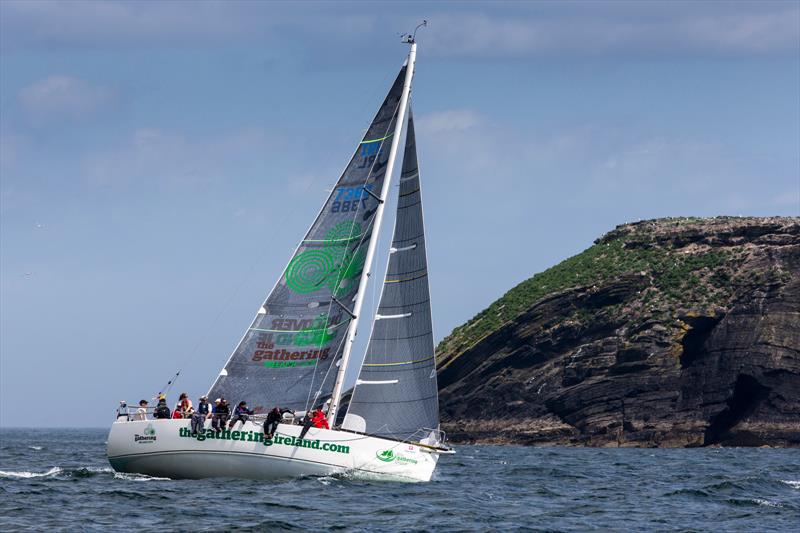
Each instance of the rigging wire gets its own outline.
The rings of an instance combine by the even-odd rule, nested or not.
[[[174,384],[181,372],[179,369],[176,373],[159,391],[156,396],[156,399],[160,397],[162,394],[166,395]]]
[[[201,346],[205,344],[222,316],[228,311],[230,306],[245,284],[253,278],[259,265],[261,265],[271,251],[270,246],[264,246],[263,251],[256,261],[252,262],[251,266],[240,278],[232,291],[229,291],[227,299],[223,303],[209,325],[202,330],[203,334],[198,338],[193,347],[182,359],[180,368],[173,378],[171,378],[158,394],[167,394],[172,387],[186,365],[186,361],[193,359]],[[273,240],[277,232],[273,231],[271,237]]]

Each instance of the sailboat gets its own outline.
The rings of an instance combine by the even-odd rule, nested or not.
[[[409,54],[357,149],[279,279],[207,393],[210,399],[225,397],[233,405],[245,399],[256,413],[246,423],[216,432],[207,425],[193,436],[188,419],[131,420],[120,416],[112,426],[107,443],[108,460],[116,471],[174,478],[227,477],[269,479],[309,475],[345,474],[357,478],[430,481],[440,455],[453,453],[439,428],[438,396],[420,179],[410,98],[417,46],[414,36],[406,36]],[[358,329],[402,138],[405,142],[399,181],[394,231],[377,311],[372,318],[371,333],[355,385],[347,391],[346,378]],[[261,425],[264,413],[277,406],[299,413],[324,406],[330,429],[312,427],[301,437],[302,426],[288,420],[268,439]]]

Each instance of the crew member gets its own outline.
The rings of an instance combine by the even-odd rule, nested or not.
[[[303,429],[298,437],[302,440],[310,428],[313,424],[314,410],[307,410],[302,420]]]
[[[116,420],[124,419],[124,421],[129,421],[130,418],[126,401],[120,401],[120,405],[117,410]]]
[[[210,409],[207,396],[201,396],[199,399],[198,407],[192,416],[191,421],[191,427],[192,437],[196,436],[198,432],[203,432],[205,420],[210,416]]]
[[[134,416],[134,421],[142,421],[147,420],[147,412],[148,404],[147,400],[142,399],[139,403],[139,407],[136,412]]]
[[[315,428],[319,428],[330,429],[327,419],[325,415],[322,410],[318,408],[319,409],[315,409],[312,419],[312,424]]]
[[[289,409],[282,409],[278,406],[275,406],[268,414],[264,424],[264,432],[266,440],[272,439],[275,432],[285,413],[294,412]]]
[[[212,414],[212,428],[218,433],[224,428],[230,414],[230,410],[229,406],[224,398],[216,399]]]
[[[153,414],[154,418],[159,419],[169,419],[171,414],[170,410],[167,405],[166,397],[163,393],[158,396],[158,402]]]
[[[237,406],[234,411],[234,415],[230,422],[229,427],[232,429],[238,421],[242,421],[242,428],[248,420],[250,415],[254,413],[253,411],[247,408],[247,404],[245,401],[241,401]]]
[[[180,394],[179,398],[179,402],[181,407],[181,411],[183,415],[183,418],[190,418],[194,412],[193,405],[186,392]]]

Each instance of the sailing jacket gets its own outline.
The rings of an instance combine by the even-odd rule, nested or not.
[[[317,411],[314,415],[312,419],[312,425],[317,428],[322,428],[329,429],[329,425],[325,416],[321,411]]]
[[[238,417],[246,415],[252,415],[253,411],[248,409],[246,406],[237,406],[234,411],[234,415]]]

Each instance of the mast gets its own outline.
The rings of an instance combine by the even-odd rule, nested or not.
[[[341,360],[339,366],[327,417],[332,428],[334,425],[341,398],[347,368],[357,332],[358,322],[370,275],[379,237],[385,206],[385,201],[388,196],[392,176],[403,127],[406,119],[406,114],[415,65],[416,49],[416,44],[412,37],[409,41],[411,45],[407,61],[407,67],[392,139],[385,177],[382,186],[379,203],[375,215],[373,227],[373,236],[368,247],[364,265],[365,271],[360,280],[352,315],[354,315],[349,327]]]

